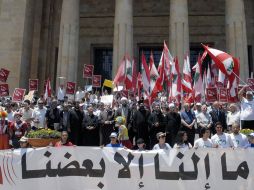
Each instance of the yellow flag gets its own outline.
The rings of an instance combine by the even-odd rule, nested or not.
[[[113,81],[106,79],[105,78],[103,85],[103,86],[111,88],[113,88]]]

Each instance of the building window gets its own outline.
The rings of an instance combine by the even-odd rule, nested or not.
[[[97,75],[102,75],[102,84],[105,78],[106,79],[112,80],[112,74],[113,56],[113,50],[112,48],[104,47],[106,48],[102,47],[96,48],[95,46],[94,51],[94,74]]]

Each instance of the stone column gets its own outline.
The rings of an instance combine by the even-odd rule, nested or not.
[[[115,3],[115,12],[114,29],[114,33],[113,54],[113,64],[112,79],[114,79],[114,77],[117,71],[119,64],[120,61],[126,53],[127,54],[132,58],[133,54],[133,0],[116,0]]]
[[[226,42],[227,52],[233,56],[240,59],[240,76],[243,80],[244,79],[248,78],[249,74],[248,65],[247,41],[246,26],[245,14],[244,5],[244,1],[242,0],[226,0],[226,17]]]
[[[178,56],[178,59],[180,64],[180,68],[182,68],[184,60],[184,55],[189,52],[189,34],[188,13],[188,1],[186,0],[170,0],[170,16],[169,23],[170,21],[169,28],[170,33],[169,36],[169,47],[171,51],[173,56]]]
[[[76,82],[77,77],[78,63],[78,53],[79,31],[79,15],[80,11],[79,9],[80,1],[78,0],[63,0],[62,7],[60,27],[59,47],[58,58],[57,71],[56,82],[57,80],[57,85],[55,86],[58,86],[59,82],[59,77],[65,77],[65,82],[67,81]]]

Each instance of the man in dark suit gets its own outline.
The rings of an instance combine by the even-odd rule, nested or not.
[[[215,126],[216,123],[219,122],[222,124],[223,130],[224,132],[227,128],[226,121],[226,116],[224,112],[220,109],[220,103],[217,101],[216,100],[213,104],[213,108],[211,112],[210,113],[210,114],[212,118],[212,123],[211,130],[214,135],[216,133]]]

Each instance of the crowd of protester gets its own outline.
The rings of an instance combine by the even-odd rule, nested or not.
[[[190,149],[191,148],[240,148],[254,147],[254,132],[246,136],[239,131],[245,128],[254,129],[254,107],[253,92],[249,91],[245,92],[248,87],[244,87],[239,93],[240,102],[231,104],[222,104],[217,101],[210,104],[204,102],[195,104],[185,103],[178,105],[174,103],[167,103],[163,97],[158,97],[149,108],[143,99],[138,100],[133,96],[128,98],[122,97],[120,93],[114,94],[114,100],[112,104],[105,104],[101,102],[99,93],[84,92],[79,88],[75,96],[75,100],[71,101],[65,95],[61,100],[56,97],[52,97],[46,101],[41,97],[34,97],[31,101],[25,100],[21,103],[17,103],[13,102],[9,99],[2,99],[0,110],[0,149],[19,148],[29,147],[28,139],[26,136],[30,130],[38,130],[43,128],[61,131],[61,140],[54,146],[83,146],[122,147],[139,150],[163,149],[168,150],[172,148]]]

